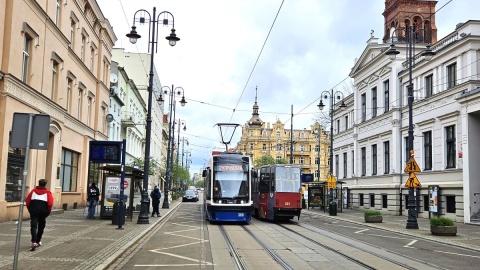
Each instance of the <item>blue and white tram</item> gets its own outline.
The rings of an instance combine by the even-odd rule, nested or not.
[[[205,180],[204,201],[205,216],[208,221],[215,222],[249,222],[251,219],[251,215],[253,208],[253,203],[251,193],[252,165],[251,157],[236,153],[225,152],[217,155],[213,155],[209,162],[209,166],[203,171],[203,176]]]

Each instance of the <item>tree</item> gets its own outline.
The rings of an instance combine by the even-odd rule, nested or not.
[[[154,159],[150,159],[149,166],[149,175],[156,175],[159,171],[161,169],[158,162],[155,160]],[[143,172],[144,166],[144,159],[142,158],[134,158],[134,160],[126,165],[131,166],[138,165],[140,170],[142,170]]]
[[[265,165],[275,164],[279,164],[272,156],[268,155],[264,155],[254,161],[254,165],[255,167],[259,167]],[[283,163],[284,164],[287,164],[285,163],[287,162]]]

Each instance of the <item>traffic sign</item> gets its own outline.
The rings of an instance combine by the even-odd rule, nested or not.
[[[420,168],[416,162],[413,156],[414,155],[412,155],[409,160],[404,170],[404,172],[409,173],[417,172],[421,172]]]
[[[336,180],[333,174],[330,174],[329,178],[327,179],[328,187],[329,188],[336,188]]]
[[[418,179],[414,173],[415,172],[410,172],[409,175],[409,177],[405,184],[405,187],[421,187],[421,184]]]

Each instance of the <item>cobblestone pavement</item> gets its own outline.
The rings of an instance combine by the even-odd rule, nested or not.
[[[122,230],[118,230],[118,225],[112,225],[112,221],[99,219],[92,220],[86,219],[87,212],[83,209],[54,211],[47,219],[47,224],[42,241],[43,245],[34,251],[30,251],[30,220],[23,220],[17,269],[103,269],[129,246],[136,242],[141,236],[150,230],[169,212],[178,207],[180,201],[173,201],[168,209],[160,209],[162,217],[149,217],[149,224],[137,224],[138,213],[134,213],[132,220],[126,220]],[[0,269],[13,269],[17,226],[15,221],[0,223]]]
[[[457,227],[457,236],[433,236],[430,231],[429,219],[423,218],[417,218],[419,229],[406,229],[407,217],[406,215],[399,216],[391,215],[383,215],[383,223],[365,223],[363,211],[361,210],[342,209],[342,212],[337,212],[337,216],[330,216],[328,211],[320,210],[317,208],[311,208],[309,209],[303,209],[301,213],[309,213],[315,215],[319,215],[333,219],[337,219],[351,222],[389,231],[393,231],[407,235],[429,240],[445,243],[478,251],[480,251],[480,224],[474,224],[454,223]]]
[[[137,224],[138,213],[134,215],[132,221],[127,220],[121,231],[117,229],[118,225],[112,225],[112,220],[90,220],[86,219],[87,212],[82,209],[63,211],[51,215],[47,220],[47,226],[42,241],[43,245],[33,252],[29,251],[30,244],[29,220],[25,220],[22,225],[18,269],[104,269],[108,264],[116,259],[128,247],[133,244],[142,236],[153,228],[168,213],[180,205],[180,201],[175,201],[170,204],[170,209],[161,209],[162,218],[149,218],[150,224]],[[428,219],[418,218],[419,229],[405,229],[407,216],[397,216],[383,215],[383,223],[366,224],[363,219],[363,211],[344,209],[335,216],[329,216],[327,211],[312,209],[303,209],[303,214],[320,215],[325,218],[340,219],[381,229],[412,235],[421,238],[450,244],[480,251],[480,226],[457,223],[458,232],[457,236],[433,236],[430,232]],[[0,269],[13,269],[17,225],[13,221],[0,223]]]

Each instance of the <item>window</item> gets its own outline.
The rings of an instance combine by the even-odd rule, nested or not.
[[[382,208],[388,208],[388,196],[386,194],[382,194]]]
[[[60,0],[56,0],[56,8],[55,19],[55,23],[58,27],[60,23],[60,13],[61,5]]]
[[[429,195],[424,195],[423,198],[423,211],[428,212],[429,210]]]
[[[315,164],[319,165],[317,164],[319,164],[320,159],[321,158],[317,157],[315,159]]]
[[[347,152],[343,153],[343,178],[346,178],[347,176],[347,153],[345,153]]]
[[[262,132],[262,137],[266,137],[267,136],[267,132],[265,131]]]
[[[91,121],[92,106],[93,100],[91,96],[89,96],[87,100],[87,119],[86,123],[89,127],[91,123]]]
[[[75,30],[77,22],[74,19],[70,19],[70,44],[68,44],[68,48],[69,47],[73,49],[73,44],[75,44]],[[82,38],[83,40],[83,37]]]
[[[266,148],[266,144],[262,144],[262,150],[264,150],[265,151],[267,147]]]
[[[347,130],[349,128],[348,115],[346,115],[344,116],[345,122],[345,130]]]
[[[280,138],[280,132],[278,130],[276,133],[276,137],[279,138]]]
[[[352,149],[352,177],[355,177],[355,157],[354,153],[355,153]]]
[[[375,87],[371,90],[372,96],[372,118],[377,116],[377,88]]]
[[[304,157],[300,157],[299,160],[299,164],[305,164],[305,158]]]
[[[374,208],[375,206],[375,196],[374,194],[370,194],[370,207]]]
[[[364,205],[364,194],[360,193],[359,196],[359,205],[362,206]]]
[[[78,170],[79,154],[64,148],[62,150],[61,162],[60,173],[60,180],[63,192],[73,192],[77,191],[77,182]]]
[[[93,73],[94,69],[94,60],[95,50],[92,46],[91,48],[90,61],[90,66],[89,64],[90,71],[92,71]]]
[[[277,144],[276,146],[276,150],[278,151],[282,150],[282,145],[281,144]]]
[[[336,120],[337,128],[337,133],[336,131],[337,135],[340,131],[340,120],[338,119]]]
[[[335,176],[338,177],[339,175],[339,155],[335,155]]]
[[[409,148],[408,141],[409,143],[408,136],[404,138],[405,146],[405,164],[409,161],[410,157]]]
[[[58,68],[59,64],[55,61],[52,61],[52,71],[51,92],[50,99],[53,101],[57,92],[58,73]]]
[[[371,146],[372,153],[372,175],[376,175],[377,173],[377,145],[375,144]]]
[[[83,98],[83,91],[85,91],[81,88],[79,88],[78,91],[78,102],[77,100],[78,106],[77,115],[77,119],[81,121],[82,119],[82,114]]]
[[[432,170],[432,132],[430,131],[423,133],[424,147],[424,154],[423,152],[424,158],[424,170]]]
[[[446,212],[449,213],[456,213],[456,208],[455,204],[456,204],[455,200],[455,196],[453,195],[447,195],[446,198]]]
[[[362,122],[366,121],[366,94],[362,94],[361,96],[362,116],[361,115]]]
[[[22,69],[22,82],[27,83],[28,83],[29,71],[30,63],[30,53],[31,49],[32,39],[30,36],[26,35],[25,35],[24,39],[23,50]]]
[[[363,147],[361,149],[361,161],[362,167],[361,176],[365,176],[366,174],[366,149],[367,148]]]
[[[455,168],[456,164],[455,156],[456,154],[455,140],[456,142],[455,135],[455,126],[448,126],[450,127],[446,127],[446,154],[447,164],[446,168]]]
[[[71,113],[71,99],[73,83],[73,80],[69,78],[67,78],[67,91],[66,96],[67,94],[66,101],[66,111],[69,113]]]
[[[383,143],[384,151],[384,174],[389,174],[390,168],[390,158],[389,154],[390,148],[389,141],[387,141]]]
[[[303,152],[305,151],[305,146],[303,145],[300,146],[300,151]]]
[[[100,119],[99,124],[100,128],[100,132],[105,133],[105,121],[104,121],[106,113],[106,106],[102,106],[100,112]]]
[[[431,96],[432,96],[433,92],[433,75],[430,75],[425,77],[425,97],[427,98]]]
[[[384,82],[383,81],[384,95],[384,112],[388,112],[389,110],[389,80],[388,80]]]
[[[317,144],[315,147],[315,151],[318,152],[320,151],[320,146]]]
[[[253,143],[251,143],[250,146],[250,150],[253,150]]]
[[[81,45],[80,54],[80,58],[83,63],[85,60],[85,50],[86,38],[83,34],[82,36]]]
[[[456,70],[456,63],[450,64],[452,65],[447,66],[447,89],[454,87],[456,84],[457,77]]]
[[[280,156],[276,156],[276,162],[279,163],[281,162],[282,157]]]

